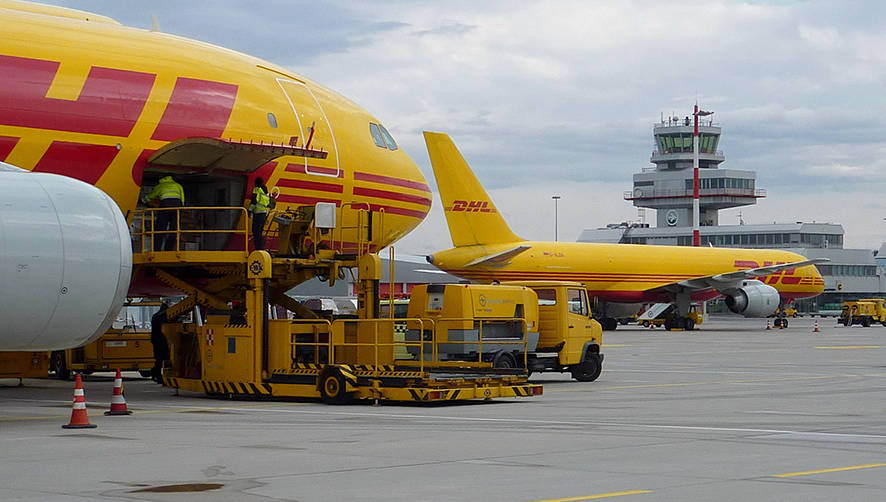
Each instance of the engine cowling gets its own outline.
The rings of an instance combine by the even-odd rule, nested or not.
[[[780,303],[780,296],[777,289],[758,280],[745,280],[740,287],[721,291],[725,296],[725,302],[730,311],[740,314],[746,317],[766,317],[772,314],[777,310]]]
[[[0,350],[54,350],[80,346],[93,340],[105,332],[120,310],[128,289],[132,267],[131,243],[126,221],[114,200],[95,186],[61,175],[27,172],[0,162],[0,315]]]

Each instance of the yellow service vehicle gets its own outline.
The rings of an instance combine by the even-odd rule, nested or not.
[[[163,365],[162,384],[178,390],[231,398],[317,398],[336,404],[354,399],[421,402],[524,397],[542,394],[542,386],[528,383],[525,373],[500,370],[486,361],[447,363],[433,358],[412,358],[394,336],[396,319],[379,316],[379,298],[382,269],[380,256],[370,249],[387,230],[385,211],[372,211],[367,204],[354,205],[318,202],[314,205],[269,214],[266,240],[274,250],[251,250],[249,220],[245,208],[191,207],[174,209],[194,222],[180,225],[174,241],[193,244],[177,251],[156,251],[151,244],[157,233],[150,225],[152,208],[133,213],[134,275],[149,278],[179,292],[184,298],[164,311],[163,333],[169,345],[169,365]],[[332,285],[351,273],[357,294],[357,312],[353,318],[323,318],[286,293],[295,285],[317,276]],[[223,225],[203,226],[200,222],[219,212],[240,214]],[[185,313],[191,313],[189,321],[176,321]]]
[[[49,357],[47,352],[42,351],[38,352],[0,352],[0,378],[42,378],[46,377],[49,367]]]
[[[837,322],[847,327],[857,324],[868,327],[873,323],[880,323],[886,326],[886,300],[877,298],[871,299],[862,299],[855,301],[848,301],[843,303],[840,317]]]
[[[407,342],[418,342],[420,338],[425,342],[424,357],[437,357],[446,361],[478,360],[492,363],[494,367],[525,369],[528,373],[547,371],[569,372],[578,381],[592,381],[598,378],[602,370],[602,330],[598,322],[591,318],[585,290],[579,283],[552,281],[525,281],[491,285],[463,284],[440,284],[416,286],[412,291],[407,316]],[[421,332],[421,326],[436,326],[435,339],[429,331]],[[413,356],[418,357],[419,345],[411,345],[407,348]],[[431,351],[429,342],[436,342],[436,355]]]
[[[159,308],[160,302],[145,301],[136,303],[125,303],[115,321],[105,334],[89,344],[73,349],[53,351],[50,356],[50,369],[58,379],[65,380],[69,378],[72,371],[88,374],[98,371],[138,371],[140,375],[147,378],[151,376],[151,369],[155,363],[152,343],[150,339],[150,318]]]

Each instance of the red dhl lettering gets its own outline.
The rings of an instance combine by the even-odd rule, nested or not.
[[[72,101],[45,97],[60,67],[60,62],[10,56],[0,56],[0,124],[13,126],[62,131],[98,134],[125,137],[129,135],[137,121],[146,103],[155,79],[154,74],[94,66],[90,70],[77,99]]]
[[[164,113],[151,139],[171,141],[185,137],[194,136],[220,137],[227,126],[231,114],[238,89],[237,85],[182,77],[178,78]]]
[[[796,269],[785,269],[767,275],[762,279],[766,284],[773,285],[780,283],[784,285],[795,285],[801,283],[802,277],[794,275]],[[734,260],[734,266],[738,269],[752,269],[761,267],[760,263],[752,260]],[[762,267],[782,264],[787,262],[781,262],[763,261]]]
[[[444,209],[445,211],[458,212],[472,212],[495,213],[496,211],[494,207],[489,207],[489,202],[476,200],[472,201],[458,200],[454,200],[452,206]]]

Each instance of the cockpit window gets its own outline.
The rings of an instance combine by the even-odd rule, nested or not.
[[[397,150],[398,146],[388,131],[380,124],[370,123],[370,132],[376,145],[381,148],[386,148],[392,150]]]
[[[396,143],[384,126],[379,125],[388,149],[392,150],[397,150],[398,148]]]
[[[374,123],[370,123],[370,132],[376,145],[382,148],[386,148],[385,140],[380,129],[378,125]]]

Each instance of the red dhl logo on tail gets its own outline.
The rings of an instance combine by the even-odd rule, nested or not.
[[[445,208],[445,211],[458,212],[471,212],[494,213],[498,211],[487,201],[474,200],[470,201],[460,200],[454,200],[452,206]]]
[[[784,285],[795,285],[800,283],[802,277],[794,275],[796,269],[785,269],[760,278],[765,284],[773,285],[780,282]],[[761,264],[752,260],[734,260],[734,266],[738,269],[750,269],[786,263],[787,262],[777,262],[765,261]]]

